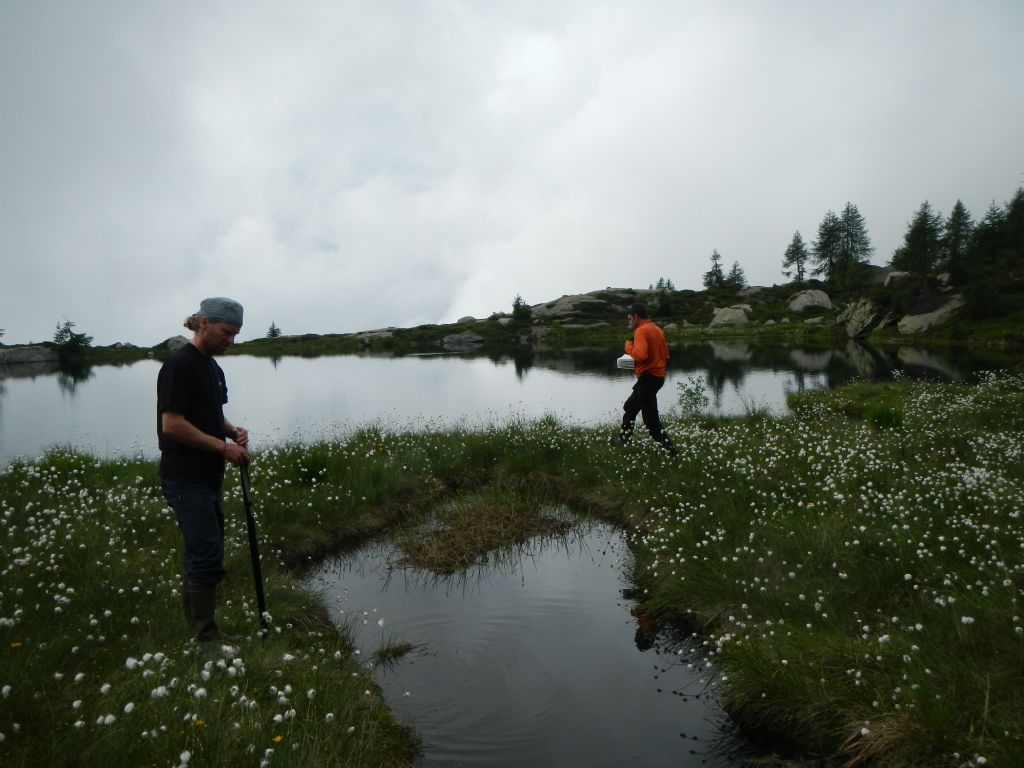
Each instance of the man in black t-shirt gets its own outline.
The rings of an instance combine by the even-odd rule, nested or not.
[[[185,319],[185,327],[193,332],[193,339],[168,358],[159,371],[157,386],[157,433],[161,454],[159,470],[164,495],[175,513],[184,541],[184,574],[183,589],[186,620],[199,641],[208,642],[220,640],[220,633],[214,618],[217,585],[224,577],[224,521],[221,490],[225,460],[238,465],[249,461],[248,434],[244,428],[234,426],[224,417],[223,406],[227,401],[227,388],[224,373],[213,357],[228,350],[241,328],[243,311],[239,302],[219,297],[202,300],[199,311]]]

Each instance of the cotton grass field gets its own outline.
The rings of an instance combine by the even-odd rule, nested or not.
[[[407,558],[445,573],[500,555],[501,545],[552,531],[539,509],[555,504],[619,523],[629,532],[639,613],[692,632],[691,644],[708,660],[706,684],[746,732],[755,736],[768,761],[820,755],[851,765],[939,766],[1020,765],[1024,760],[1024,536],[1024,376],[1001,373],[969,386],[898,382],[808,393],[792,399],[793,416],[714,419],[702,414],[699,386],[683,387],[670,429],[680,455],[670,458],[644,437],[624,450],[608,445],[612,430],[563,425],[552,419],[513,421],[470,430],[390,429],[385,425],[257,452],[252,469],[254,507],[260,530],[270,629],[260,636],[237,472],[229,470],[226,492],[229,578],[222,586],[222,628],[236,636],[219,654],[206,654],[187,638],[181,617],[179,533],[158,491],[155,463],[127,458],[104,461],[62,450],[0,469],[0,764],[7,766],[370,766],[409,765],[417,750],[416,735],[393,720],[373,682],[374,662],[353,652],[346,628],[329,625],[322,605],[298,586],[304,565],[377,533],[442,518],[436,535],[409,540]]]

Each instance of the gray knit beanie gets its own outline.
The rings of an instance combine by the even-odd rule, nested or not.
[[[199,311],[195,315],[199,317],[206,317],[212,321],[227,323],[241,327],[243,322],[243,309],[241,304],[231,299],[223,297],[214,297],[202,300]]]

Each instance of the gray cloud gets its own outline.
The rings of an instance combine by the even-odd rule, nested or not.
[[[914,211],[926,199],[946,213],[959,197],[979,217],[993,198],[1003,203],[1023,180],[1014,150],[1024,129],[1018,42],[1024,7],[1012,2],[957,3],[873,2],[838,9],[819,3],[606,2],[518,3],[273,3],[149,4],[109,1],[88,3],[21,2],[0,7],[0,239],[0,321],[7,343],[44,340],[64,316],[104,344],[119,340],[148,345],[180,331],[180,321],[206,295],[231,295],[247,305],[246,336],[262,335],[272,319],[288,333],[336,332],[433,322],[509,309],[517,292],[532,302],[609,285],[643,287],[665,275],[679,287],[698,288],[713,248],[742,265],[752,284],[779,282],[782,253],[797,228],[810,242],[824,213],[854,201],[866,219],[881,263],[888,261]]]

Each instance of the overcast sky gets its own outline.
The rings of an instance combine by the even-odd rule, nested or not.
[[[273,320],[286,334],[344,332],[449,321],[509,310],[517,293],[531,304],[611,286],[643,288],[665,276],[679,288],[699,289],[713,249],[742,266],[750,284],[782,283],[781,258],[796,229],[811,243],[824,213],[854,202],[866,220],[880,266],[888,262],[914,212],[926,198],[945,216],[958,198],[980,219],[991,201],[1004,204],[1024,181],[1024,45],[1024,1],[922,0],[848,3],[814,1],[609,0],[210,2],[0,0],[0,324],[8,344],[51,339],[57,322],[72,320],[99,345],[122,341],[148,346],[185,331],[180,322],[207,296],[226,295],[246,305],[243,339],[263,336]]]

